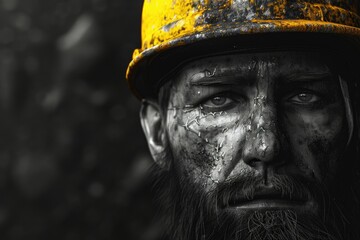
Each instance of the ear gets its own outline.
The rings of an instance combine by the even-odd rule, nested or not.
[[[141,108],[140,113],[141,124],[146,137],[151,154],[156,164],[157,164],[164,169],[168,169],[170,165],[170,159],[167,153],[168,147],[168,141],[166,137],[166,134],[164,122],[164,117],[161,111],[159,104],[153,101],[147,100],[143,100]]]

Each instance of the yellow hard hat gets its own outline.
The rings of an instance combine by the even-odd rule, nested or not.
[[[179,63],[197,56],[209,54],[214,51],[231,51],[238,50],[246,46],[247,49],[269,48],[284,44],[291,45],[301,42],[305,45],[318,43],[318,45],[340,44],[331,40],[335,39],[351,39],[359,42],[360,36],[360,3],[356,0],[211,0],[144,0],[142,19],[142,47],[134,51],[133,58],[127,70],[127,78],[130,88],[137,97],[141,98],[150,96],[155,94],[160,81]]]

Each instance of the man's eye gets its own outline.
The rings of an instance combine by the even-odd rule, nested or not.
[[[310,93],[302,93],[295,95],[290,98],[289,101],[294,103],[301,104],[309,104],[314,103],[320,100],[320,97],[314,94]]]
[[[231,98],[223,96],[216,96],[204,102],[203,105],[205,107],[223,107],[227,106],[235,101],[231,99]]]

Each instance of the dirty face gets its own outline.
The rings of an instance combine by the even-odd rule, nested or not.
[[[294,239],[327,239],[326,230],[319,226],[317,232],[312,235],[306,231],[319,223],[315,220],[309,228],[295,221],[300,218],[305,219],[304,223],[317,219],[325,219],[328,213],[324,205],[327,198],[323,192],[331,192],[332,187],[339,184],[337,170],[345,151],[349,135],[343,97],[338,77],[326,63],[327,59],[320,54],[299,52],[271,52],[262,53],[223,55],[199,59],[184,66],[174,79],[170,89],[164,89],[170,92],[167,108],[152,115],[148,109],[147,117],[155,124],[143,124],[153,156],[157,160],[161,151],[165,148],[170,150],[171,154],[161,166],[170,166],[171,175],[176,181],[179,189],[181,206],[178,217],[191,208],[189,215],[199,214],[191,220],[185,216],[182,222],[196,222],[197,228],[206,229],[208,225],[212,236],[228,230],[232,223],[235,230],[230,234],[235,239],[243,239],[235,236],[247,225],[251,239],[292,239],[294,231],[299,232]],[[149,138],[150,135],[163,137]],[[259,231],[251,231],[261,226]],[[280,233],[276,226],[280,226]],[[284,229],[290,234],[285,234]]]
[[[344,151],[348,135],[341,91],[338,78],[325,63],[320,55],[307,53],[283,52],[285,53],[247,54],[219,56],[197,60],[186,65],[179,74],[172,88],[167,113],[165,126],[173,156],[173,163],[178,175],[183,177],[205,193],[214,192],[226,184],[244,179],[253,179],[252,186],[241,186],[243,192],[221,200],[216,207],[231,214],[240,215],[248,211],[260,209],[276,209],[283,208],[315,214],[320,214],[319,204],[313,193],[305,186],[295,193],[296,184],[291,179],[301,179],[305,183],[315,181],[328,187],[335,180],[337,165]]]

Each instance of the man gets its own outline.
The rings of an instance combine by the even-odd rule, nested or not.
[[[172,1],[149,0],[144,3],[142,28],[143,48],[135,52],[133,60],[128,69],[129,84],[134,93],[143,100],[141,112],[141,122],[156,166],[158,195],[170,216],[165,225],[169,239],[352,239],[360,239],[359,203],[358,104],[359,97],[358,80],[360,26],[359,1],[268,1],[264,0]]]

